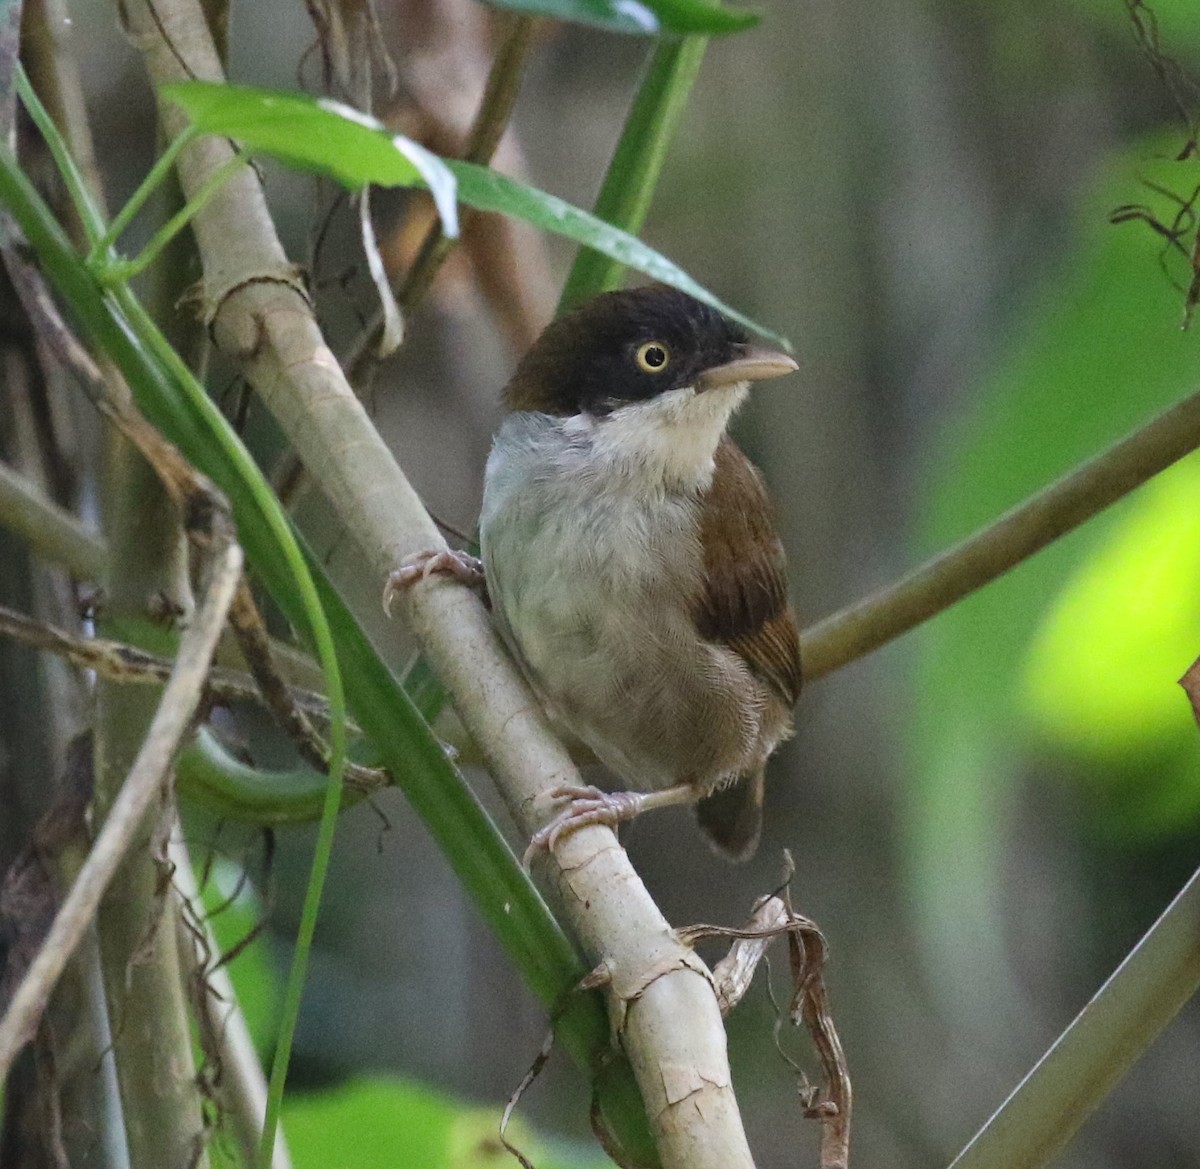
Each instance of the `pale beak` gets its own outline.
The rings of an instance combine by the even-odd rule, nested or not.
[[[780,352],[753,346],[744,346],[740,357],[702,372],[697,379],[697,390],[702,391],[723,386],[772,378],[795,372],[799,367],[792,358]]]

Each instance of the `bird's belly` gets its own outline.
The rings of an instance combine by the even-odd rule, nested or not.
[[[537,523],[491,522],[484,545],[489,583],[499,627],[553,721],[585,744],[632,789],[656,790],[687,782],[705,791],[762,759],[774,744],[761,742],[767,694],[735,652],[702,641],[692,624],[688,602],[697,581],[679,566],[700,564],[694,518],[685,500],[642,509],[629,502],[572,500],[559,507],[536,508]]]

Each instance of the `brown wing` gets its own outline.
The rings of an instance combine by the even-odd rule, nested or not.
[[[702,637],[730,646],[791,705],[797,701],[801,686],[799,641],[794,615],[789,604],[784,552],[774,526],[770,502],[758,472],[732,440],[725,437],[716,450],[713,482],[701,501],[700,534],[705,559],[706,587],[696,606],[695,623]]]

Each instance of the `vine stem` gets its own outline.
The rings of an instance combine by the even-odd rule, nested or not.
[[[811,681],[824,676],[899,637],[1000,576],[1059,537],[1066,534],[1200,446],[1200,390],[1016,506],[984,528],[936,556],[887,587],[811,626],[801,637],[801,654],[805,679]]]

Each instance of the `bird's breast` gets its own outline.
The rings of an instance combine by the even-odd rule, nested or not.
[[[702,558],[698,535],[698,504],[693,496],[637,489],[621,477],[606,474],[554,419],[512,416],[500,433],[488,463],[481,526],[481,544],[497,625],[552,718],[585,743],[631,786],[652,790],[711,773],[713,783],[740,759],[756,736],[762,699],[738,656],[701,640],[690,616],[701,582]]]

